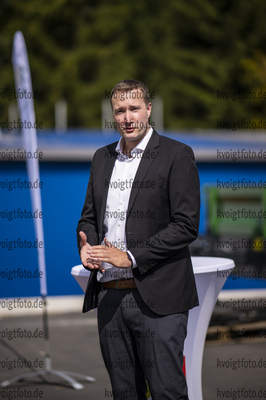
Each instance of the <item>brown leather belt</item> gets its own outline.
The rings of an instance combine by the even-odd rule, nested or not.
[[[103,282],[102,284],[104,288],[124,289],[133,289],[137,288],[137,287],[133,278],[129,278],[131,279],[116,280],[112,280],[107,282]]]

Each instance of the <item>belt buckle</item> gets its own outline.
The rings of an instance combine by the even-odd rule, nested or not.
[[[119,289],[118,284],[118,280],[116,280],[116,289]]]

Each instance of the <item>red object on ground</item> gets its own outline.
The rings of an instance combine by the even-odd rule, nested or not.
[[[185,360],[185,356],[183,356],[183,372],[186,378],[186,369]]]

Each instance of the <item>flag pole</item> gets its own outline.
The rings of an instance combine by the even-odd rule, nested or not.
[[[17,97],[20,116],[22,123],[22,135],[25,150],[34,154],[38,150],[36,130],[36,124],[33,97],[30,69],[25,41],[22,32],[17,31],[14,36],[12,58],[15,81],[16,90],[19,90],[25,95]],[[52,362],[50,354],[50,346],[48,320],[46,270],[44,245],[43,222],[41,218],[35,218],[34,225],[36,238],[43,243],[43,247],[38,247],[38,262],[40,274],[40,290],[43,302],[43,319],[44,341],[45,354],[44,359],[44,370],[33,371],[2,382],[0,386],[5,387],[13,383],[24,380],[30,377],[47,375],[52,374],[60,377],[69,382],[72,387],[77,390],[84,389],[84,386],[71,377],[71,375],[77,378],[84,379],[90,382],[95,382],[94,377],[86,376],[71,372],[59,371],[52,370]],[[27,158],[27,171],[29,179],[32,182],[39,178],[39,158]],[[40,188],[31,188],[30,191],[32,209],[42,211],[41,197]]]

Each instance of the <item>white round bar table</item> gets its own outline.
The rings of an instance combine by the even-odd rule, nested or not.
[[[210,319],[218,296],[227,278],[228,274],[234,267],[234,261],[226,258],[208,257],[192,257],[192,262],[200,304],[199,306],[189,311],[189,316],[187,332],[187,336],[185,342],[184,349],[186,376],[188,386],[189,400],[203,400],[202,393],[202,363],[205,340]],[[81,265],[78,265],[72,268],[71,273],[85,292],[90,272]]]
[[[193,271],[194,271],[200,306],[189,311],[189,317],[188,322],[187,335],[184,346],[185,365],[189,399],[192,400],[202,400],[202,363],[205,340],[209,324],[214,307],[219,294],[228,276],[229,272],[233,269],[235,265],[233,260],[225,258],[207,257],[192,257]]]

